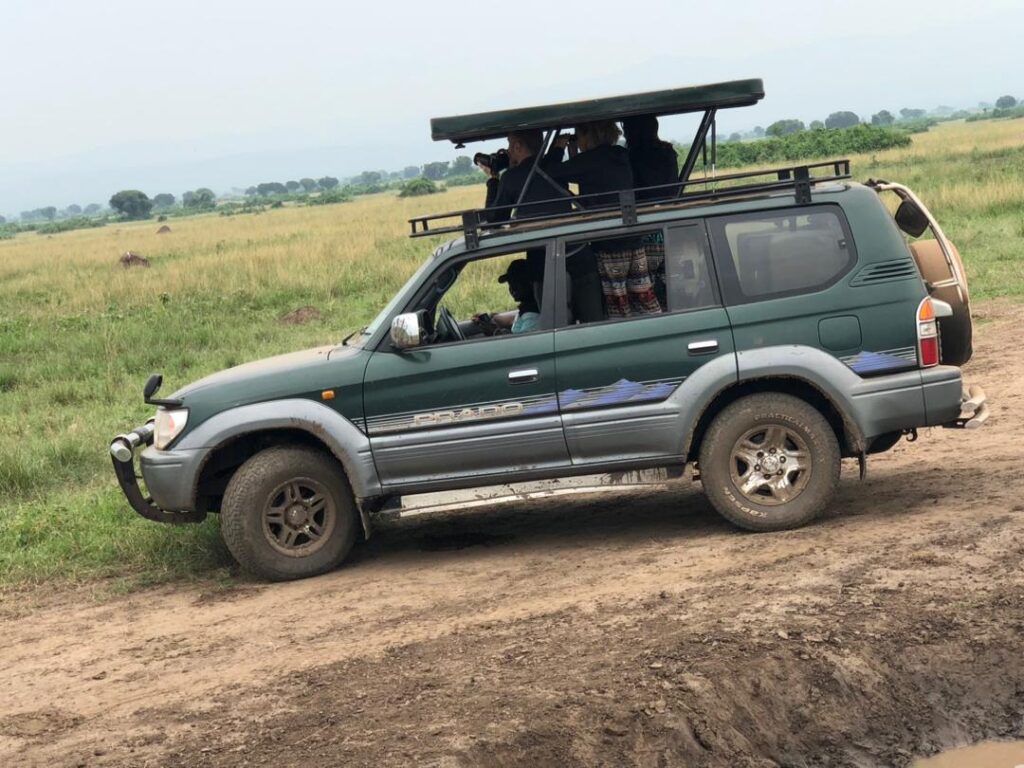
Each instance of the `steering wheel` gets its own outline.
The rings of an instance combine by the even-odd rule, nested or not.
[[[445,306],[440,305],[438,315],[438,321],[439,329],[443,331],[445,337],[454,341],[463,341],[465,337],[461,327],[456,320]]]

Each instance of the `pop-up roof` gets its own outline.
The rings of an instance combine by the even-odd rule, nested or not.
[[[596,99],[482,113],[435,118],[431,119],[431,134],[434,141],[448,140],[457,144],[505,137],[511,131],[531,129],[547,130],[570,127],[580,123],[598,120],[616,120],[639,115],[671,115],[753,105],[765,97],[762,79],[748,79],[665,90],[623,95]]]

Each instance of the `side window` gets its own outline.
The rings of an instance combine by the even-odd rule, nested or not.
[[[640,232],[608,238],[566,243],[566,264],[568,291],[568,325],[630,319],[670,312],[685,311],[718,304],[713,276],[710,270],[705,232],[702,226],[695,224]]]
[[[665,276],[668,310],[673,312],[698,309],[719,305],[714,277],[711,271],[705,229],[700,224],[668,228],[665,249]]]
[[[428,332],[428,344],[450,343],[479,338],[524,333],[542,329],[541,317],[545,284],[544,280],[545,248],[540,248],[489,256],[455,264],[437,273],[411,311],[422,311]]]
[[[719,262],[730,299],[737,303],[792,294],[813,292],[830,286],[854,264],[856,258],[845,223],[834,209],[815,207],[780,213],[765,213],[717,219],[712,224],[717,249],[726,263]]]

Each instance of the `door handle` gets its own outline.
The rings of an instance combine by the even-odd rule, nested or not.
[[[522,369],[508,372],[508,380],[510,384],[520,384],[534,382],[539,378],[539,373],[537,369]]]
[[[697,355],[710,354],[719,351],[719,344],[717,340],[705,340],[688,343],[688,351],[690,355]]]

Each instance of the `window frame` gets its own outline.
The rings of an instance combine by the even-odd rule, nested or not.
[[[661,222],[640,224],[627,228],[603,229],[592,232],[561,236],[556,239],[554,257],[556,278],[555,293],[558,302],[555,307],[554,331],[561,332],[627,322],[640,322],[720,308],[724,306],[722,290],[705,218],[687,218]],[[623,318],[611,318],[596,322],[568,324],[568,312],[569,282],[566,262],[567,246],[572,243],[589,242],[633,235],[638,236],[660,230],[665,240],[666,262],[668,258],[669,232],[674,229],[680,230],[694,228],[702,235],[706,265],[711,281],[714,303],[700,307],[670,311],[666,309],[660,313]],[[672,290],[666,285],[666,291]]]
[[[723,299],[726,306],[748,304],[796,296],[820,293],[833,287],[853,271],[859,260],[857,249],[849,223],[841,206],[834,203],[821,203],[787,208],[777,208],[711,217],[707,221],[713,260],[715,264]],[[743,292],[732,251],[725,231],[727,224],[748,221],[763,221],[785,217],[827,212],[836,216],[845,237],[848,256],[847,264],[827,282],[811,286],[749,296]]]
[[[499,342],[506,338],[521,338],[536,334],[553,332],[554,302],[557,285],[554,281],[554,241],[549,239],[538,242],[533,241],[512,246],[508,245],[466,252],[455,257],[441,260],[428,271],[411,296],[388,320],[388,326],[375,351],[401,354],[421,350],[432,350],[485,342]],[[423,301],[439,276],[445,271],[457,265],[517,254],[525,256],[526,252],[538,248],[545,248],[544,273],[544,286],[552,286],[552,290],[545,290],[542,299],[539,325],[535,330],[517,334],[483,335],[458,341],[419,345],[408,349],[399,349],[391,343],[390,326],[396,316],[419,310],[413,309]],[[442,303],[440,299],[435,307],[435,325],[437,307]],[[459,274],[452,286],[458,283]]]

